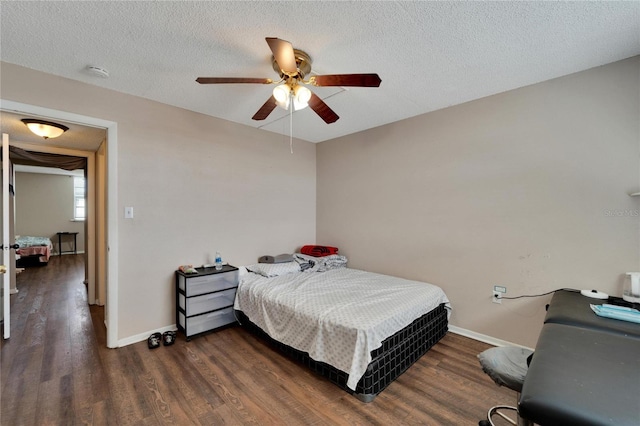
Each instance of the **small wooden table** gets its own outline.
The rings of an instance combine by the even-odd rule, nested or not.
[[[78,232],[57,232],[58,240],[58,248],[59,256],[60,256],[64,253],[72,253],[77,254],[77,238]],[[62,236],[66,236],[68,235],[73,235],[73,248],[72,250],[64,251],[63,252],[61,244],[62,240]]]

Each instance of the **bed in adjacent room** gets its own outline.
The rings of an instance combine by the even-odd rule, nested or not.
[[[443,290],[430,284],[347,268],[345,256],[333,255],[317,258],[296,254],[296,261],[279,264],[258,264],[245,267],[248,271],[241,276],[235,302],[235,308],[241,324],[265,338],[275,346],[365,402],[369,402],[415,362],[446,334],[451,306]]]
[[[16,250],[16,254],[20,255],[19,265],[36,264],[46,265],[48,262],[53,250],[53,245],[50,238],[33,236],[16,236],[16,243],[20,246]]]

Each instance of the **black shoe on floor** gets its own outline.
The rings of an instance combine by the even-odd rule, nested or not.
[[[175,343],[176,338],[176,334],[175,331],[167,331],[163,333],[162,338],[164,346],[169,346]]]
[[[151,334],[149,338],[148,339],[148,348],[151,349],[159,348],[162,335],[158,332]]]

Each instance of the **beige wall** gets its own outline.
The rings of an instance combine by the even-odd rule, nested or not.
[[[249,264],[261,255],[287,252],[308,242],[337,245],[350,259],[350,266],[431,282],[443,287],[454,304],[452,325],[533,347],[550,296],[491,304],[490,295],[493,284],[508,286],[508,296],[545,292],[562,287],[595,288],[619,295],[622,273],[640,269],[640,219],[630,214],[639,210],[639,202],[626,195],[640,187],[639,62],[637,58],[457,106],[317,145],[296,141],[292,156],[282,136],[16,66],[2,63],[2,98],[118,122],[119,300],[119,340],[174,323],[173,270],[182,263],[202,264],[217,249],[230,264]],[[124,206],[134,206],[135,219],[122,219]]]
[[[443,287],[453,303],[452,325],[527,346],[535,346],[550,296],[491,303],[492,285],[507,286],[507,296],[542,293],[563,287],[595,289],[620,296],[623,272],[640,269],[640,197],[632,198],[626,194],[640,190],[640,62],[639,57],[453,107],[317,145],[317,243],[335,245],[349,258],[351,267],[430,282]]]
[[[73,207],[74,203],[74,196],[73,177],[63,175],[17,172],[15,180],[16,187],[15,208],[16,213],[15,220],[15,235],[24,235],[48,237],[52,240],[55,254],[59,251],[57,232],[78,232],[77,239],[77,252],[84,252],[84,222],[78,222],[72,221],[74,213]],[[63,251],[70,251],[73,245],[71,237],[63,237],[62,243]]]
[[[119,340],[175,324],[173,272],[179,265],[188,263],[199,265],[210,260],[216,250],[220,251],[224,260],[237,265],[254,263],[260,255],[289,252],[303,244],[315,241],[316,187],[315,144],[294,140],[294,154],[290,154],[288,143],[282,136],[150,101],[9,64],[1,63],[2,99],[56,109],[117,122],[118,126],[118,264]],[[134,219],[123,219],[124,206],[134,206]]]

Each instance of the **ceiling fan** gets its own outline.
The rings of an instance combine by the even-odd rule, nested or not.
[[[309,106],[328,124],[335,122],[340,118],[326,103],[304,85],[309,85],[321,87],[334,86],[369,87],[379,87],[381,80],[377,74],[350,74],[314,75],[305,80],[305,76],[309,75],[312,61],[310,56],[302,50],[294,49],[290,42],[272,37],[267,37],[266,40],[273,54],[272,61],[273,69],[279,74],[280,79],[276,81],[268,78],[222,77],[200,77],[195,80],[201,84],[222,84],[243,83],[266,84],[279,84],[274,89],[272,95],[253,116],[253,120],[265,120],[277,105],[288,110],[291,106],[295,111]]]

